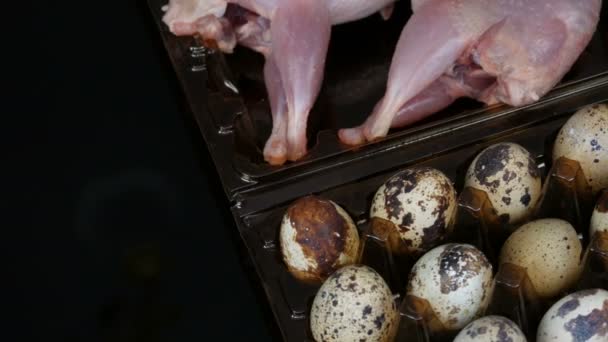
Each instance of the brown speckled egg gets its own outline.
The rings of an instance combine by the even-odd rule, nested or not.
[[[579,162],[589,184],[592,188],[594,193],[608,187],[608,104],[598,104],[583,108],[576,112],[565,124],[561,129],[556,139],[553,152],[553,161],[557,160],[562,156]]]
[[[347,342],[358,341],[371,341],[388,342],[394,340],[399,322],[399,314],[396,303],[390,289],[382,277],[371,268],[363,265],[349,265],[335,272],[325,281],[318,291],[313,302],[310,315],[310,327],[315,341],[343,341]]]
[[[562,291],[566,290],[578,281],[582,268],[580,261],[582,246],[575,230],[569,223],[563,220],[547,218],[530,222],[522,226],[512,233],[502,247],[500,258],[501,263],[511,263],[527,269],[527,273],[539,296],[549,298],[557,295]]]
[[[482,315],[488,304],[493,291],[493,275],[492,266],[483,253],[472,245],[451,243],[434,248],[426,253],[417,261],[412,270],[408,282],[407,293],[427,300],[438,318],[447,330],[459,330],[476,318]]]
[[[288,208],[283,218],[280,230],[280,242],[283,259],[289,270],[296,278],[309,282],[320,282],[340,267],[357,262],[360,240],[356,226],[348,214],[339,206],[331,201],[318,198],[314,196],[307,196],[296,201]]]
[[[520,328],[512,321],[504,317],[492,315],[490,316],[486,316],[476,320],[467,325],[463,330],[461,330],[454,340],[454,342],[526,342],[527,340]]]
[[[608,341],[608,291],[601,289],[586,289],[566,296],[555,303],[544,315],[539,325],[537,332],[537,342],[563,342],[578,341],[593,342]]]
[[[416,167],[401,171],[390,178],[378,189],[373,199],[370,214],[372,221],[372,229],[376,235],[384,236],[388,235],[397,236],[396,240],[391,238],[391,249],[398,254],[420,254],[439,244],[452,230],[457,207],[456,198],[456,192],[449,178],[436,169],[425,167]],[[374,218],[381,219],[374,222]]]
[[[608,231],[608,190],[605,190],[602,195],[598,201],[594,209],[591,219],[590,232],[590,236],[593,237],[596,232],[601,231]]]
[[[499,143],[486,148],[477,155],[467,170],[465,186],[474,188],[486,192],[493,206],[503,223],[516,224],[528,218],[540,198],[542,187],[540,173],[536,163],[531,154],[520,145],[512,143]]]

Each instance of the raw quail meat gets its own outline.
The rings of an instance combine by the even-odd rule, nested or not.
[[[394,0],[170,0],[168,5],[164,7],[165,13],[163,20],[173,34],[181,36],[198,35],[206,46],[231,54],[237,43],[265,55],[264,77],[273,117],[273,129],[264,149],[265,160],[274,165],[281,165],[288,160],[296,161],[307,153],[306,129],[309,113],[315,102],[321,87],[332,25],[336,25],[364,18],[379,12],[385,20],[390,17]]]
[[[390,128],[406,126],[439,111],[461,97],[470,97],[489,105],[501,103],[513,106],[521,106],[536,102],[560,82],[589,43],[598,26],[602,0],[412,0],[412,8],[414,13],[403,30],[391,63],[386,92],[362,126],[339,130],[340,141],[350,145],[357,145],[386,136]]]

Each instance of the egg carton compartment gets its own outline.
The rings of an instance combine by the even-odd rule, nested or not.
[[[282,259],[279,235],[282,219],[290,205],[296,200],[308,196],[333,201],[347,212],[354,222],[364,243],[360,262],[371,267],[381,275],[396,296],[401,316],[401,323],[396,341],[451,341],[457,332],[444,332],[438,324],[425,299],[406,295],[405,290],[411,268],[420,256],[404,257],[389,252],[386,238],[379,236],[371,228],[370,209],[374,195],[380,186],[399,171],[409,168],[428,167],[439,170],[447,176],[453,184],[458,196],[458,212],[453,233],[440,243],[466,243],[477,247],[484,252],[493,266],[495,290],[486,314],[500,314],[516,322],[532,342],[540,317],[559,298],[572,291],[597,287],[608,288],[608,235],[597,236],[594,240],[588,235],[591,212],[601,193],[591,193],[585,179],[577,170],[579,163],[571,160],[552,161],[552,152],[559,131],[573,114],[583,107],[608,101],[608,77],[602,81],[575,94],[570,93],[536,105],[505,118],[496,134],[489,134],[499,123],[488,120],[481,129],[486,129],[487,135],[476,135],[468,140],[456,135],[447,134],[429,143],[424,141],[392,150],[387,159],[375,160],[371,157],[361,163],[355,173],[345,167],[343,173],[328,178],[343,176],[343,182],[333,186],[331,180],[319,175],[294,180],[292,185],[284,185],[257,193],[244,193],[233,209],[237,224],[262,281],[279,327],[286,341],[312,341],[309,317],[312,302],[321,285],[300,281],[291,274]],[[549,299],[539,297],[525,270],[515,264],[498,264],[498,252],[504,241],[516,227],[540,218],[559,218],[571,223],[576,230],[587,257],[583,274],[576,285]],[[542,184],[542,195],[534,211],[523,221],[511,225],[500,219],[488,204],[485,193],[467,188],[465,182],[467,170],[479,153],[488,147],[507,142],[522,145],[534,158]],[[518,123],[520,115],[544,117],[542,121],[529,124],[525,121]],[[349,181],[347,174],[357,174],[358,178]],[[441,149],[436,146],[452,146],[452,149]],[[395,163],[383,163],[379,161],[389,159]],[[427,154],[425,148],[436,151]],[[268,206],[271,197],[273,205]]]
[[[186,94],[190,106],[203,134],[220,174],[227,195],[231,198],[244,189],[266,185],[305,173],[320,173],[329,166],[339,165],[375,153],[380,153],[419,139],[431,138],[446,131],[465,127],[491,115],[496,121],[513,109],[506,106],[484,107],[481,103],[468,99],[462,99],[440,112],[407,128],[392,130],[385,139],[353,148],[345,146],[337,140],[337,129],[353,126],[363,122],[384,92],[391,59],[400,33],[411,14],[410,2],[398,1],[392,18],[385,23],[378,14],[365,19],[333,27],[322,89],[308,120],[309,154],[301,160],[278,167],[267,165],[262,156],[263,146],[271,131],[272,121],[262,74],[263,56],[238,46],[233,54],[215,53],[202,47],[193,38],[173,36],[162,22],[162,7],[167,0],[147,0],[158,25],[165,45]],[[604,6],[598,28],[590,44],[564,79],[546,98],[555,96],[565,89],[585,82],[608,72],[608,41],[607,10]]]

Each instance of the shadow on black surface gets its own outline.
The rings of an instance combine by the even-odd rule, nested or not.
[[[139,1],[104,5],[84,14],[83,9],[64,3],[49,3],[31,6],[23,24],[28,30],[27,50],[14,49],[24,64],[20,77],[27,93],[18,97],[19,116],[25,119],[27,132],[16,129],[21,160],[14,164],[16,173],[6,178],[11,204],[24,207],[5,216],[8,233],[3,237],[2,257],[7,261],[4,304],[11,317],[3,333],[25,341],[190,341],[219,336],[227,340],[269,340],[273,329],[269,309],[259,301],[263,294],[242,252],[243,247],[207,151],[184,103],[180,89],[145,2]]]
[[[116,297],[106,305],[100,313],[100,320],[104,326],[104,340],[121,341],[160,341],[174,323],[184,315],[183,308],[163,302],[162,276],[158,271],[161,260],[159,246],[152,243],[135,249],[125,260],[125,275],[133,286],[139,289],[136,295]],[[227,272],[244,272],[247,283],[229,285],[219,296],[232,296],[231,290],[240,290],[244,287],[250,288],[255,295],[255,307],[261,309],[267,333],[270,333],[273,340],[280,340],[271,311],[263,300],[265,296],[250,259],[240,238],[229,209],[229,204],[223,192],[207,149],[180,89],[153,22],[147,12],[145,1],[137,1],[137,12],[145,14],[146,34],[155,38],[153,42],[155,51],[161,54],[163,79],[171,84],[174,91],[171,97],[178,99],[180,118],[184,120],[189,139],[187,139],[197,157],[197,164],[206,175],[201,174],[201,180],[205,180],[206,185],[210,191],[207,195],[214,198],[218,209],[214,214],[219,216],[224,226],[208,228],[222,230],[224,234],[214,234],[214,239],[223,238],[228,239],[233,249],[224,253],[237,252],[240,269],[226,269]],[[228,321],[243,320],[235,307],[224,311],[232,310],[232,316],[223,318]],[[213,299],[213,306],[222,305],[224,301],[210,293],[208,297]],[[214,327],[201,322],[202,326],[213,335]],[[214,275],[209,275],[208,281],[223,281],[221,273],[216,280]],[[218,249],[227,246],[227,242],[222,243],[218,243]],[[255,308],[251,307],[244,312],[253,312]],[[199,210],[208,215],[210,211]],[[253,304],[244,301],[243,305]],[[212,306],[209,311],[216,311]],[[175,292],[180,288],[173,288]],[[250,340],[256,336],[249,336]],[[260,320],[254,319],[254,323]]]

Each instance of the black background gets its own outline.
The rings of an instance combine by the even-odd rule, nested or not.
[[[193,121],[145,0],[96,3],[39,2],[19,11],[4,12],[9,22],[16,18],[11,30],[5,32],[3,55],[12,61],[4,63],[5,74],[4,131],[3,193],[6,197],[2,243],[4,308],[9,315],[0,338],[16,341],[203,341],[213,337],[226,341],[265,340],[278,337],[265,299],[242,246],[218,178],[203,141]]]

